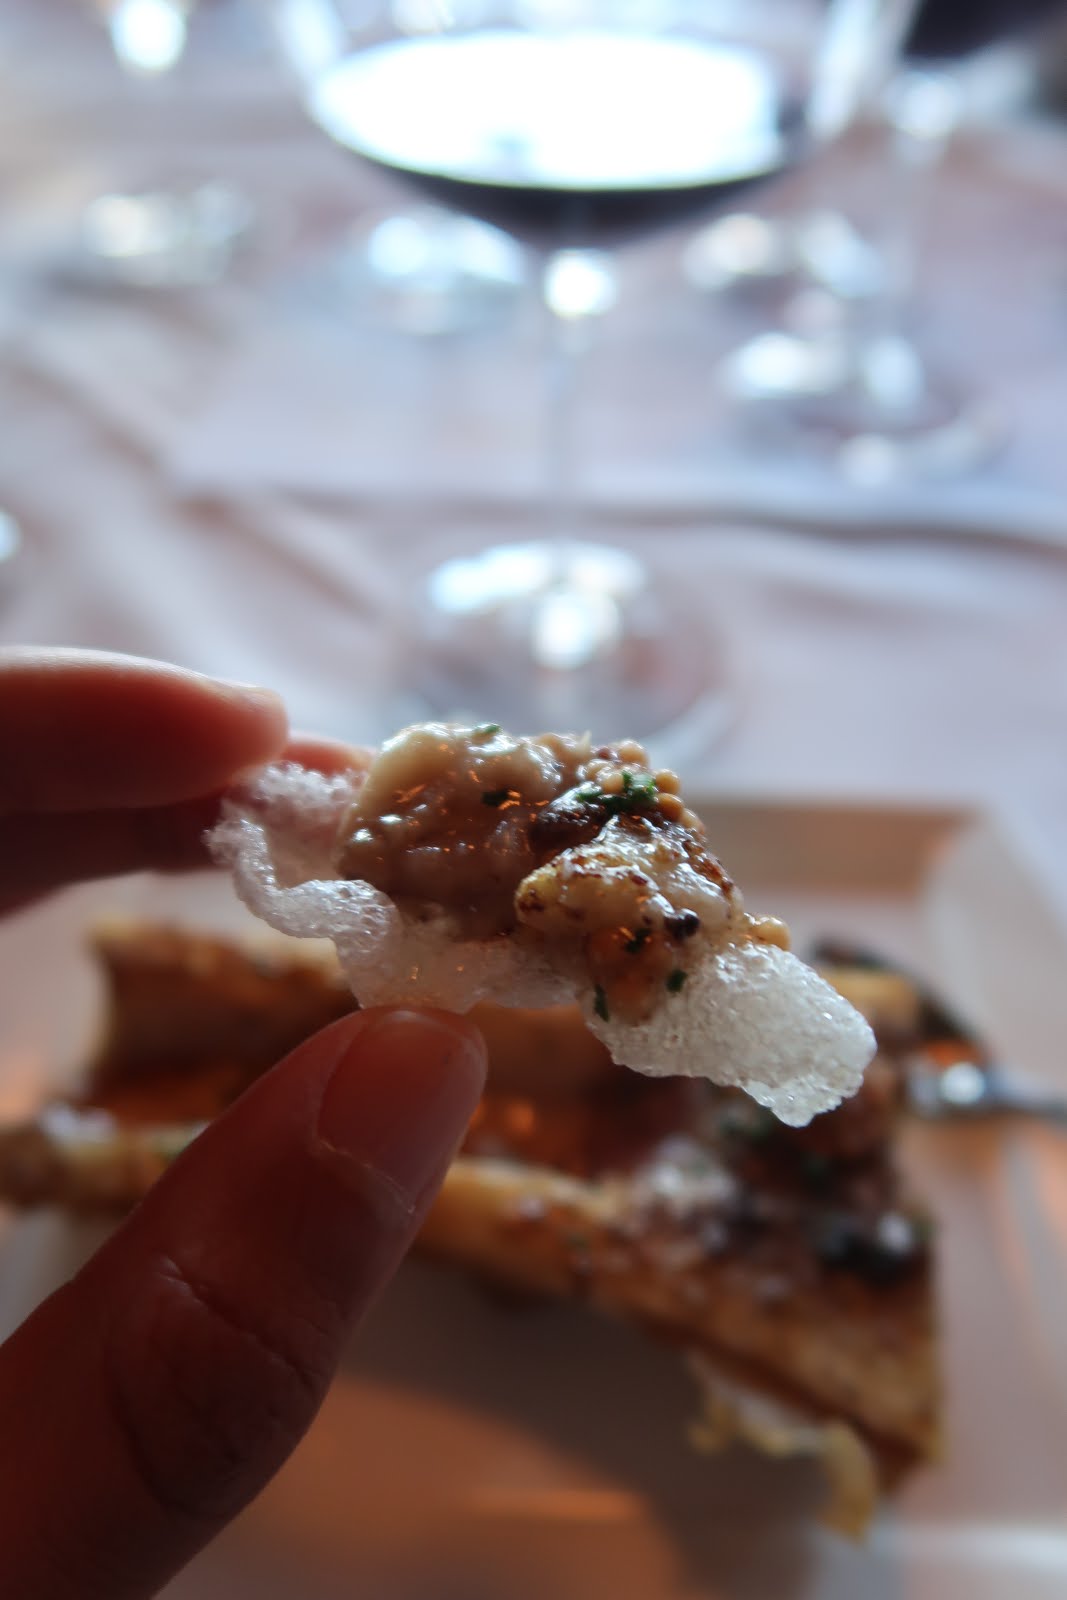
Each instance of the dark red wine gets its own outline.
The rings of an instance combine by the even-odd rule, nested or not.
[[[489,221],[530,242],[551,247],[604,243],[680,221],[781,170],[797,153],[804,131],[799,95],[788,96],[783,78],[761,54],[696,38],[597,31],[556,33],[490,30],[398,41],[351,55],[318,78],[308,98],[312,115],[334,140],[456,210]]]
[[[1024,33],[1059,13],[1067,14],[1066,0],[925,0],[919,8],[904,51],[910,59],[950,59],[963,57],[1002,41]]]

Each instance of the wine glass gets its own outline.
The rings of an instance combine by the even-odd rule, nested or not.
[[[727,213],[698,230],[686,244],[684,275],[698,288],[715,292],[768,290],[773,295],[811,283],[849,298],[869,296],[886,275],[872,243],[863,238],[849,218],[834,210],[816,210],[780,216],[751,212]],[[984,0],[977,4],[960,5],[959,0],[914,0],[915,18],[904,36],[898,66],[928,73],[931,69],[956,71],[963,64],[1010,39],[1022,38],[1056,12],[1067,14],[1065,0]],[[901,106],[900,97],[891,96],[885,109],[890,121]],[[941,133],[951,132],[951,119],[940,118]],[[907,129],[906,109],[902,119]]]
[[[9,564],[13,562],[19,551],[22,543],[20,530],[15,518],[0,505],[0,587],[2,587],[4,576],[9,569]]]
[[[705,595],[695,594],[684,573],[666,574],[631,551],[589,539],[580,529],[571,420],[576,362],[605,280],[585,254],[687,222],[790,167],[844,123],[901,0],[728,0],[713,5],[655,0],[433,0],[370,8],[356,0],[274,0],[280,36],[301,83],[305,108],[336,144],[433,201],[501,228],[523,243],[536,263],[550,344],[545,431],[546,489],[542,538],[459,556],[433,571],[422,590],[407,651],[412,684],[429,712],[503,720],[516,727],[586,726],[599,736],[648,736],[696,717],[706,743],[726,725],[732,708],[730,674]]]
[[[430,337],[468,332],[498,322],[513,313],[523,293],[525,264],[519,247],[502,231],[438,205],[419,203],[404,209],[372,214],[361,222],[347,244],[342,265],[356,292],[367,302],[373,316],[407,334]]]
[[[79,218],[73,256],[66,269],[75,275],[101,283],[148,289],[198,287],[222,278],[253,224],[253,207],[246,196],[214,175],[163,187],[130,186],[100,194],[88,202]],[[78,0],[104,26],[115,63],[121,71],[126,89],[149,105],[161,99],[161,86],[176,77],[188,53],[191,31],[203,12],[204,33],[215,30],[213,42],[229,52],[241,49],[240,26],[246,20],[229,0],[152,0]]]
[[[787,297],[782,327],[759,335],[735,353],[726,366],[726,385],[734,397],[760,404],[768,417],[828,454],[849,479],[872,486],[891,480],[956,475],[970,471],[1001,443],[1005,425],[989,395],[969,389],[950,367],[932,360],[909,330],[920,273],[922,227],[936,196],[937,175],[965,108],[964,67],[982,51],[1022,35],[1065,7],[1064,0],[993,0],[962,7],[951,0],[919,0],[882,96],[886,154],[880,179],[881,214],[870,238],[864,240],[840,218],[837,232],[822,219],[798,218],[786,223],[777,250],[755,232],[769,271],[782,264],[795,274],[796,293]],[[821,256],[803,245],[815,222],[817,236],[833,247]],[[713,262],[715,240],[696,246],[691,262]]]

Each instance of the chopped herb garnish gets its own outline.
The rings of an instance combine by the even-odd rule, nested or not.
[[[635,801],[649,801],[655,798],[658,792],[655,779],[650,773],[639,777],[627,769],[623,771],[622,779],[623,785],[623,794]]]
[[[499,808],[513,798],[513,791],[507,788],[483,792],[482,803],[491,807]]]
[[[687,979],[688,974],[684,969],[674,968],[666,980],[666,988],[670,993],[675,994],[681,991]]]
[[[658,793],[654,777],[650,774],[638,776],[625,769],[621,777],[623,786],[621,792],[604,796],[604,803],[610,814],[634,813],[654,804]]]
[[[654,804],[658,794],[655,778],[650,774],[638,775],[627,769],[622,772],[622,789],[616,793],[606,792],[601,786],[594,784],[584,785],[576,791],[576,798],[583,803],[600,805],[609,816],[636,812]]]
[[[587,1253],[590,1249],[591,1241],[590,1237],[586,1234],[578,1232],[574,1232],[566,1234],[566,1244],[569,1250],[577,1252]]]
[[[487,738],[499,733],[501,730],[501,724],[493,722],[487,722],[474,727],[473,732],[473,736],[481,738]]]
[[[625,954],[638,954],[651,937],[651,930],[646,927],[642,927],[627,940],[624,946]]]
[[[604,988],[599,984],[595,986],[594,997],[594,1009],[597,1016],[604,1021],[610,1020],[610,1013]]]

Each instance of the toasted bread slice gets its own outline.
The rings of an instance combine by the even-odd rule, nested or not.
[[[527,1015],[486,1009],[480,1014],[492,1047],[490,1089],[419,1241],[424,1254],[512,1290],[585,1302],[665,1336],[688,1355],[701,1382],[706,1413],[694,1436],[705,1445],[739,1435],[774,1453],[816,1453],[831,1470],[834,1520],[855,1530],[869,1515],[880,1487],[937,1450],[939,1402],[932,1269],[926,1221],[904,1197],[892,1158],[895,1078],[889,1060],[876,1062],[860,1095],[802,1130],[786,1129],[743,1095],[690,1080],[644,1080],[616,1069],[573,1011]],[[33,1124],[0,1133],[0,1193],[16,1203],[112,1211],[134,1203],[189,1138],[295,1042],[353,1005],[331,959],[316,952],[239,946],[163,928],[114,926],[99,933],[95,945],[109,984],[110,1014],[79,1102],[47,1107]]]

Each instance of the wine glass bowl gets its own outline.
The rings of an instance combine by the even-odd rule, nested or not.
[[[437,205],[420,203],[409,209],[371,215],[349,234],[343,260],[343,275],[377,320],[415,337],[435,337],[483,329],[512,315],[524,290],[525,265],[518,244],[500,230]]]
[[[570,728],[590,726],[605,737],[673,737],[674,744],[698,730],[701,743],[712,742],[724,733],[735,716],[735,668],[718,628],[710,627],[706,596],[682,594],[656,567],[628,550],[590,541],[556,543],[544,540],[500,545],[447,560],[432,571],[414,619],[407,684],[420,704],[442,715],[477,721],[490,709],[506,725]],[[706,692],[728,683],[732,693]]]
[[[504,229],[542,251],[615,241],[680,221],[706,206],[709,190],[734,189],[780,169],[788,159],[790,110],[759,59],[725,47],[696,46],[687,39],[585,30],[555,34],[498,28],[386,42],[340,62],[315,83],[308,103],[313,117],[336,142],[421,188],[429,197]],[[598,82],[594,111],[589,90]]]

